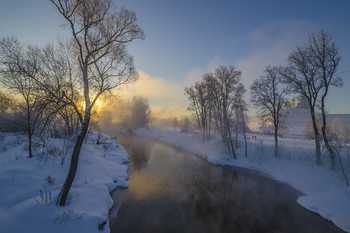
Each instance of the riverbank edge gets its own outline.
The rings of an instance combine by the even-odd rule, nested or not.
[[[123,186],[128,178],[128,168],[129,156],[124,148],[114,138],[98,132],[91,132],[83,145],[79,162],[79,167],[65,206],[56,206],[55,201],[58,193],[63,185],[69,167],[70,153],[66,158],[66,162],[62,165],[60,159],[46,155],[48,159],[44,161],[37,155],[30,159],[25,156],[16,156],[20,154],[26,155],[23,146],[25,142],[19,134],[2,134],[4,142],[10,145],[2,152],[0,176],[0,194],[1,198],[0,205],[0,232],[61,232],[84,232],[88,233],[103,232],[110,232],[108,211],[113,207],[113,201],[110,195],[113,190],[117,189],[119,185]],[[62,139],[48,138],[47,142],[58,150],[62,145]],[[19,144],[12,144],[11,140],[17,140]]]

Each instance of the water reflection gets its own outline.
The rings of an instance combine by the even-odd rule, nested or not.
[[[119,210],[117,218],[111,218],[111,232],[259,232],[342,232],[329,222],[299,206],[295,201],[300,193],[291,188],[259,175],[252,171],[212,165],[202,159],[161,144],[140,139],[132,138],[124,138],[120,143],[126,147],[130,155],[132,171],[129,181],[130,187],[125,191],[124,200]],[[113,194],[115,199],[121,194],[117,192]]]
[[[125,148],[128,148],[128,154],[133,156],[132,157],[132,166],[133,172],[138,172],[146,167],[150,156],[150,147],[153,145],[147,142],[147,141],[131,137],[122,137],[120,140],[118,136],[118,139]]]

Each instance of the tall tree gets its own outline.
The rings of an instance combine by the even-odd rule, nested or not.
[[[248,149],[246,133],[247,129],[247,124],[248,120],[247,113],[248,109],[247,104],[243,98],[237,100],[235,106],[236,118],[239,119],[238,123],[242,128],[243,138],[244,138],[245,152],[245,156],[247,159],[248,155]],[[238,128],[238,124],[237,126],[236,128]],[[238,129],[235,130],[238,131]],[[235,123],[237,124],[237,122]]]
[[[26,82],[31,82],[38,85],[63,105],[72,106],[79,118],[80,128],[73,150],[69,171],[57,200],[58,205],[65,205],[68,194],[75,177],[78,165],[80,151],[89,127],[92,112],[97,100],[103,95],[110,93],[110,91],[118,86],[135,81],[137,77],[132,57],[127,52],[126,45],[136,39],[143,39],[145,36],[142,30],[136,23],[136,14],[123,8],[117,10],[110,0],[50,0],[59,13],[63,16],[71,33],[71,37],[66,44],[75,63],[77,68],[75,79],[76,88],[81,92],[84,99],[84,106],[80,107],[66,92],[66,85],[59,85],[69,81],[67,60],[61,59],[57,53],[53,53],[60,62],[50,63],[36,62],[46,51],[28,49],[27,52],[35,52],[28,55],[30,59],[25,59],[21,62],[16,58],[24,52],[15,46],[17,42],[13,39],[5,44],[8,54],[0,54],[8,60],[7,68],[12,69],[20,75],[26,77]],[[54,70],[63,71],[62,75],[47,75]]]
[[[343,83],[341,77],[335,75],[341,58],[338,49],[335,44],[330,34],[322,30],[317,34],[311,34],[308,47],[310,51],[313,58],[314,65],[319,68],[318,74],[323,84],[323,88],[321,92],[321,100],[322,126],[321,130],[324,142],[327,149],[330,155],[332,168],[336,167],[335,166],[335,153],[330,144],[327,133],[327,125],[325,103],[326,98],[329,92],[329,88],[333,86],[337,87],[342,86]]]
[[[81,81],[83,84],[83,93],[85,105],[83,110],[77,112],[79,116],[81,124],[81,130],[78,135],[74,148],[69,172],[61,191],[57,203],[61,205],[65,205],[69,190],[73,182],[77,168],[81,147],[87,132],[90,120],[92,109],[99,97],[103,94],[122,84],[131,82],[136,80],[137,76],[134,67],[132,57],[126,52],[126,45],[136,39],[143,39],[145,35],[142,30],[136,23],[136,14],[124,8],[117,10],[110,0],[50,0],[66,21],[72,36],[70,43],[77,57],[81,75]]]
[[[309,106],[315,138],[316,156],[316,163],[321,165],[321,149],[320,145],[321,139],[320,135],[319,130],[316,123],[316,106],[319,95],[323,87],[323,80],[319,76],[319,67],[314,65],[314,58],[312,52],[308,48],[306,44],[302,46],[297,46],[296,50],[291,53],[288,58],[288,64],[281,73],[283,77],[283,81],[287,84],[290,90],[295,93],[299,93],[301,95],[307,100]]]
[[[231,66],[229,67],[221,66],[217,68],[213,74],[208,74],[204,76],[204,80],[210,90],[214,111],[214,117],[217,129],[222,138],[222,140],[227,147],[229,152],[235,160],[237,158],[232,137],[231,129],[231,125],[232,119],[234,115],[234,107],[237,103],[242,97],[245,92],[245,89],[243,85],[240,81],[241,71],[237,70]]]
[[[264,70],[264,75],[254,81],[250,88],[251,90],[251,102],[259,109],[258,113],[264,123],[272,123],[274,127],[275,151],[275,156],[278,157],[278,139],[279,127],[282,121],[282,115],[283,103],[285,102],[286,90],[283,86],[281,82],[280,71],[280,67],[275,67],[267,66]]]

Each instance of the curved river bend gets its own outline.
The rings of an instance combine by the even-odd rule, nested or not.
[[[263,176],[252,170],[213,165],[198,157],[157,142],[139,138],[120,138],[120,143],[128,150],[132,172],[128,181],[130,185],[128,189],[115,191],[112,195],[116,206],[111,210],[110,219],[111,233],[140,232],[144,233],[191,232],[209,233],[220,232],[265,232],[269,233],[278,232],[294,233],[299,232],[314,233],[344,232],[321,217],[301,207],[295,200],[302,194],[291,187]]]

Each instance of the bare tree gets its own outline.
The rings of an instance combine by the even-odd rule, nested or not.
[[[172,124],[174,129],[174,131],[175,131],[178,125],[178,120],[176,116],[173,120]]]
[[[134,13],[123,8],[117,10],[110,0],[51,0],[52,4],[64,18],[71,33],[71,38],[66,44],[73,55],[77,70],[76,77],[77,89],[82,93],[84,100],[82,108],[66,92],[63,84],[67,82],[68,76],[61,67],[67,67],[67,60],[59,59],[62,63],[41,64],[40,58],[45,51],[30,47],[25,51],[28,56],[22,61],[17,58],[23,53],[16,40],[10,40],[5,46],[8,52],[1,57],[7,59],[7,71],[12,71],[20,77],[25,77],[24,82],[37,85],[56,100],[64,105],[73,107],[79,118],[80,128],[73,151],[68,174],[57,200],[57,204],[64,206],[77,170],[81,147],[88,130],[93,108],[100,97],[120,85],[132,82],[138,78],[134,67],[133,58],[127,53],[126,45],[136,39],[144,39],[144,32],[136,23],[136,17]],[[54,70],[63,71],[62,75],[48,75]]]
[[[203,82],[196,82],[193,86],[189,88],[185,88],[185,94],[190,101],[190,105],[189,105],[188,109],[194,113],[194,118],[197,123],[202,136],[203,141],[208,142],[211,138],[212,113],[212,106],[210,89],[208,87],[207,83]]]
[[[322,127],[321,129],[324,143],[330,155],[332,168],[335,168],[335,158],[336,160],[335,152],[329,142],[327,134],[327,125],[325,105],[325,101],[327,96],[329,92],[329,88],[333,86],[337,87],[342,86],[343,82],[341,78],[336,75],[337,68],[341,59],[337,48],[330,34],[322,30],[317,34],[311,34],[308,47],[310,51],[313,58],[314,65],[319,68],[318,74],[323,83],[323,87],[321,95],[321,103],[322,123]]]
[[[112,128],[117,128],[122,129],[131,134],[132,134],[135,129],[142,127],[146,127],[150,123],[151,115],[151,110],[148,101],[145,97],[139,96],[135,96],[130,100],[117,99],[110,105],[108,110],[104,109],[101,113],[101,117],[99,117],[99,124],[103,130],[103,131],[107,131]]]
[[[57,203],[61,205],[65,205],[67,196],[74,179],[77,168],[81,147],[89,126],[92,109],[99,97],[103,94],[122,84],[128,83],[136,80],[137,76],[134,67],[132,58],[127,52],[126,45],[136,39],[143,39],[144,35],[143,31],[136,23],[136,17],[135,13],[123,8],[116,10],[111,0],[87,0],[83,1],[71,0],[50,0],[66,21],[72,36],[70,43],[78,59],[81,75],[81,83],[83,83],[83,93],[85,104],[84,109],[81,111],[75,108],[79,117],[81,125],[81,130],[78,135],[76,143],[74,147],[69,172],[58,198]]]
[[[278,137],[279,127],[282,121],[283,115],[282,116],[283,103],[285,102],[286,90],[282,85],[281,81],[280,72],[280,67],[275,67],[267,66],[264,70],[264,75],[254,81],[250,88],[251,90],[251,102],[259,109],[258,113],[264,123],[272,123],[274,127],[275,149],[275,156],[278,157]]]
[[[28,139],[28,148],[29,158],[33,157],[32,146],[32,139],[42,114],[48,103],[47,99],[44,94],[45,94],[36,82],[28,77],[32,74],[34,76],[38,74],[40,65],[40,58],[39,60],[40,49],[33,46],[28,46],[27,48],[23,48],[19,42],[13,37],[2,38],[0,42],[1,60],[0,59],[1,68],[0,66],[1,80],[2,84],[10,91],[21,96],[24,102],[21,106],[21,110],[25,113],[26,122],[24,127],[26,128]],[[22,70],[23,69],[27,70],[27,73],[22,72]],[[22,69],[18,69],[19,65]]]
[[[79,69],[75,60],[73,59],[74,55],[66,45],[67,44],[59,40],[59,46],[55,47],[52,43],[43,48],[40,55],[42,66],[40,70],[40,77],[36,77],[36,80],[40,80],[39,84],[46,85],[44,89],[52,99],[51,103],[47,107],[47,115],[45,125],[47,125],[54,128],[53,132],[60,134],[65,134],[59,136],[71,136],[79,129],[79,116],[75,108],[81,112],[83,111],[82,103],[84,102],[81,94],[78,90],[79,86],[79,78],[77,77],[79,73]]]
[[[9,109],[13,101],[13,97],[10,96],[1,91],[0,92],[0,116],[2,116]]]
[[[134,96],[131,102],[130,111],[130,117],[131,125],[130,123],[131,130],[134,130],[138,128],[147,126],[150,120],[151,111],[148,103],[147,99],[141,96]]]
[[[302,46],[297,46],[296,50],[291,53],[288,58],[288,64],[281,73],[283,77],[283,81],[288,85],[290,91],[292,92],[301,94],[307,101],[309,106],[315,138],[316,154],[316,163],[321,165],[321,149],[320,145],[321,139],[316,120],[316,106],[319,95],[324,85],[322,80],[319,76],[319,70],[318,66],[314,65],[314,59],[313,55],[306,45]]]
[[[244,140],[245,150],[245,156],[247,159],[248,155],[248,149],[246,133],[247,129],[247,119],[248,121],[247,113],[248,109],[247,104],[244,100],[242,97],[242,99],[238,99],[236,105],[235,103],[236,118],[241,120],[237,122],[241,125]],[[237,132],[238,130],[238,126],[236,130]]]
[[[192,130],[192,125],[190,119],[187,117],[186,116],[183,120],[183,122],[181,128],[181,132],[186,133],[186,134],[191,132]]]
[[[237,158],[233,143],[231,129],[231,124],[234,113],[234,107],[242,97],[245,92],[245,89],[242,83],[240,83],[241,71],[236,70],[234,67],[230,66],[230,67],[221,66],[217,68],[213,74],[207,74],[204,76],[204,80],[209,88],[214,109],[214,115],[216,126],[222,138],[222,140],[227,147],[229,152],[235,160]]]

